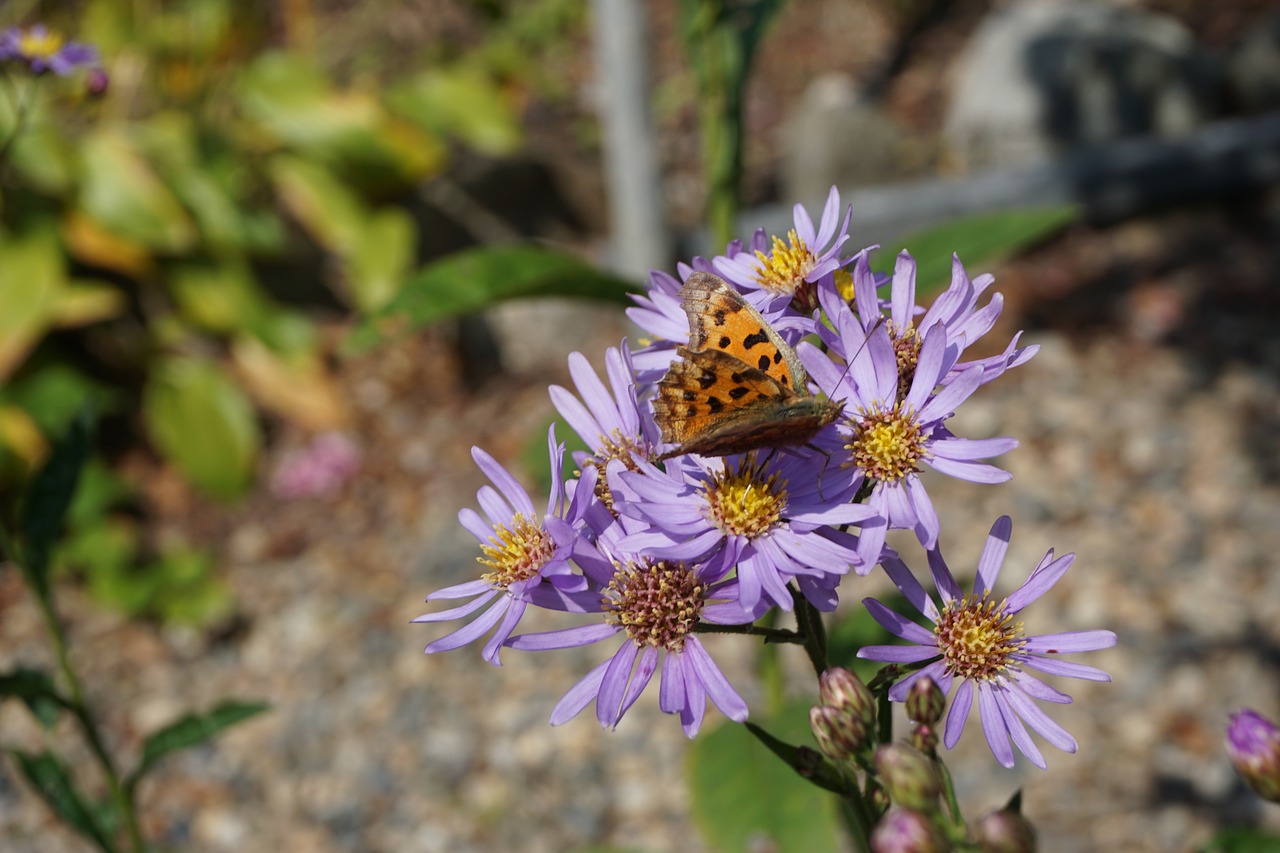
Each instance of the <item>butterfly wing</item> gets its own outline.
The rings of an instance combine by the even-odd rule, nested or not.
[[[802,444],[841,414],[840,404],[797,393],[764,372],[741,362],[738,358],[716,349],[696,351],[681,347],[676,350],[680,356],[660,381],[652,406],[664,441],[679,445],[662,458],[692,452],[707,456],[722,456],[768,446]]]
[[[718,351],[723,352],[764,373],[780,384],[800,393],[806,393],[807,376],[794,351],[751,304],[725,281],[711,273],[695,272],[686,281],[680,291],[682,305],[689,319],[690,331],[689,349],[695,351]]]

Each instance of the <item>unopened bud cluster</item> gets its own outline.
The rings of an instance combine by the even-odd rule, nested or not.
[[[868,687],[852,672],[844,668],[837,667],[826,670],[820,677],[820,704],[810,709],[811,728],[822,752],[835,761],[845,761],[867,753],[874,742],[876,715],[876,699]]]
[[[1261,797],[1273,802],[1280,802],[1280,729],[1270,720],[1253,710],[1245,709],[1231,715],[1226,734],[1226,749],[1231,762],[1245,782]]]

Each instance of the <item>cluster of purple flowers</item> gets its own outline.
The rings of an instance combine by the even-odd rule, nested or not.
[[[790,611],[799,601],[824,612],[834,610],[843,578],[882,566],[910,603],[938,626],[931,632],[870,598],[865,603],[879,622],[910,645],[863,648],[864,657],[923,667],[893,687],[892,699],[904,699],[912,680],[927,673],[944,691],[959,683],[944,735],[948,747],[957,741],[976,693],[984,731],[999,762],[1013,765],[1011,742],[1038,766],[1045,764],[1025,726],[1070,752],[1075,742],[1031,700],[1070,701],[1027,671],[1106,681],[1102,671],[1057,659],[1059,653],[1101,649],[1116,642],[1108,630],[1030,637],[1014,617],[1062,576],[1074,558],[1046,556],[1022,587],[1004,600],[992,595],[1011,529],[1007,517],[997,521],[978,565],[974,593],[963,595],[938,551],[940,520],[919,476],[924,467],[974,483],[1001,483],[1011,475],[987,461],[1017,446],[1013,438],[966,439],[952,433],[946,422],[976,389],[1032,357],[1037,349],[1011,341],[1000,356],[965,360],[965,350],[993,327],[1003,305],[998,293],[979,306],[992,277],[971,278],[955,258],[950,286],[925,310],[915,304],[916,262],[903,251],[890,278],[872,273],[867,251],[844,255],[849,221],[833,188],[817,227],[799,204],[786,241],[757,232],[746,245],[734,241],[721,256],[679,265],[679,278],[656,271],[629,316],[655,340],[634,351],[625,343],[607,352],[603,381],[579,353],[568,360],[575,390],[554,386],[549,390],[556,409],[590,449],[574,455],[575,475],[563,478],[564,446],[548,436],[554,492],[541,515],[524,489],[498,462],[477,448],[474,459],[491,482],[476,494],[481,513],[464,508],[459,519],[481,544],[482,578],[435,592],[427,601],[470,599],[460,607],[421,616],[421,623],[475,618],[427,646],[427,653],[453,649],[489,634],[481,656],[497,666],[501,649],[551,649],[612,641],[614,653],[569,690],[551,714],[553,725],[566,721],[593,702],[599,722],[614,727],[661,667],[658,701],[662,711],[678,715],[688,736],[697,733],[709,698],[727,717],[742,721],[748,708],[698,640],[700,625],[749,625],[774,606]],[[678,290],[693,271],[712,272],[731,284],[796,350],[818,393],[843,402],[843,414],[802,447],[764,448],[720,459],[687,454],[659,461],[666,451],[650,405],[654,387],[690,334]],[[912,530],[925,550],[941,604],[935,604],[895,551],[884,545],[888,528]],[[577,614],[582,624],[547,633],[515,634],[520,618],[529,605]]]

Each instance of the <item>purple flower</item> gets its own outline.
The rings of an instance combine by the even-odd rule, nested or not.
[[[854,492],[867,480],[874,484],[868,503],[895,528],[912,529],[926,549],[934,547],[940,529],[936,512],[918,476],[923,464],[956,478],[982,483],[999,483],[1011,478],[1007,471],[975,461],[992,457],[1018,446],[1012,437],[972,440],[957,438],[944,426],[946,420],[982,383],[984,368],[973,364],[934,394],[955,358],[948,351],[946,326],[934,323],[924,335],[907,394],[899,396],[899,361],[886,326],[878,323],[868,336],[847,305],[834,291],[822,290],[821,300],[835,331],[824,327],[818,331],[833,352],[847,363],[838,366],[828,354],[805,342],[796,350],[813,380],[830,399],[845,401],[845,417],[836,422],[836,430],[843,441],[843,473]]]
[[[1095,681],[1110,681],[1109,675],[1099,669],[1057,659],[1058,654],[1111,648],[1117,640],[1113,631],[1095,630],[1025,637],[1023,623],[1016,618],[1023,608],[1049,590],[1074,562],[1074,553],[1055,559],[1051,549],[1018,590],[1003,600],[991,596],[1012,535],[1010,518],[1002,515],[992,527],[978,564],[973,594],[964,595],[938,551],[929,552],[930,568],[943,605],[936,605],[899,557],[891,553],[881,564],[909,603],[936,625],[932,632],[870,598],[863,601],[874,619],[892,633],[915,645],[867,646],[857,652],[860,658],[904,664],[932,661],[891,687],[889,698],[904,702],[914,681],[927,675],[947,694],[954,680],[961,681],[945,722],[944,743],[950,750],[961,735],[976,693],[984,734],[998,762],[1012,768],[1014,756],[1009,740],[1038,767],[1045,769],[1045,761],[1024,727],[1024,723],[1062,751],[1076,752],[1076,740],[1034,704],[1033,699],[1065,704],[1072,699],[1031,675],[1028,670]]]
[[[736,568],[742,608],[757,614],[770,602],[790,611],[793,603],[786,584],[794,578],[807,598],[822,610],[834,609],[838,580],[853,565],[865,574],[879,555],[886,525],[870,507],[851,503],[853,486],[823,490],[833,481],[840,481],[836,471],[824,472],[828,461],[817,454],[771,453],[762,460],[756,452],[714,461],[688,455],[663,470],[644,464],[636,473],[611,464],[608,474],[618,513],[645,522],[645,527],[630,534],[622,545],[656,558],[701,563],[708,578],[718,581]],[[862,524],[862,541],[836,527]]]
[[[506,642],[510,647],[525,650],[541,650],[583,646],[623,635],[616,652],[572,687],[556,705],[550,718],[553,726],[569,721],[594,700],[597,718],[603,727],[613,728],[644,691],[661,664],[659,707],[665,712],[679,715],[686,736],[693,737],[699,731],[708,698],[729,718],[739,722],[747,718],[747,707],[693,633],[699,620],[719,624],[747,624],[753,615],[740,607],[735,582],[713,583],[701,565],[643,555],[623,547],[627,529],[637,523],[621,518],[596,541],[595,550],[579,549],[577,561],[597,591],[598,611],[604,614],[603,623],[514,637]]]
[[[36,74],[51,71],[60,76],[64,76],[79,68],[90,68],[98,65],[98,55],[95,47],[81,43],[65,41],[61,35],[48,29],[42,25],[35,25],[26,29],[15,27],[0,33],[0,61],[19,60],[26,63],[30,71]]]
[[[1228,756],[1236,770],[1251,788],[1263,798],[1273,802],[1280,802],[1280,730],[1273,722],[1252,709],[1244,709],[1231,715],[1226,734],[1226,747]]]
[[[848,227],[851,210],[846,208],[843,224],[840,220],[840,199],[838,189],[832,186],[817,229],[803,206],[797,203],[793,208],[794,228],[789,232],[787,242],[774,235],[768,253],[759,248],[731,256],[718,256],[713,262],[717,273],[740,289],[746,291],[764,291],[761,295],[769,299],[791,303],[794,299],[798,311],[808,314],[818,305],[813,295],[815,285],[844,265],[838,252],[848,238]]]
[[[921,310],[915,303],[916,262],[907,251],[898,254],[893,275],[888,318],[882,314],[877,289],[883,282],[870,269],[868,252],[861,253],[854,262],[853,285],[858,317],[867,336],[883,321],[887,323],[899,367],[899,397],[904,396],[911,385],[924,336],[934,326],[946,329],[945,371],[941,382],[946,384],[977,364],[983,368],[979,384],[990,382],[1009,368],[1025,363],[1040,349],[1038,345],[1018,348],[1016,344],[1021,333],[1015,336],[1002,355],[969,362],[959,362],[962,351],[991,329],[1002,311],[1003,296],[996,292],[982,309],[977,308],[978,299],[995,280],[991,275],[983,275],[971,281],[958,257],[953,255],[951,286],[934,300],[931,306],[917,322],[916,317]]]
[[[590,454],[579,451],[574,460],[584,471],[587,466],[605,469],[611,459],[618,459],[631,470],[636,470],[638,460],[652,460],[661,441],[659,432],[647,407],[642,410],[638,398],[630,351],[624,339],[621,349],[611,348],[606,352],[606,370],[610,384],[608,388],[602,383],[583,355],[574,351],[569,358],[569,369],[580,398],[561,386],[551,385],[549,392],[555,407],[591,450]],[[613,501],[606,477],[598,475],[595,494],[611,508]]]
[[[525,489],[492,457],[479,448],[472,448],[473,459],[493,484],[477,491],[477,499],[488,520],[467,507],[459,512],[459,522],[481,542],[480,563],[489,569],[477,580],[462,583],[431,593],[426,602],[467,598],[472,601],[452,609],[420,616],[414,622],[438,622],[468,617],[487,607],[484,613],[466,625],[426,646],[427,654],[458,648],[480,637],[493,626],[499,626],[483,648],[482,658],[499,666],[498,651],[515,628],[529,604],[570,611],[593,607],[595,602],[584,577],[573,569],[570,560],[581,539],[577,527],[592,504],[596,469],[585,470],[570,498],[561,477],[564,446],[555,442],[554,424],[548,434],[553,488],[545,515],[539,518]]]
[[[289,453],[282,459],[271,480],[271,489],[276,496],[286,500],[324,496],[334,493],[359,470],[361,455],[360,448],[348,437],[339,433],[327,433],[317,437],[304,448]]]

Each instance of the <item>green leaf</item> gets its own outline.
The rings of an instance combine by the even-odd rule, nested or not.
[[[144,741],[139,765],[129,776],[125,784],[131,790],[145,774],[167,755],[200,744],[224,730],[268,709],[269,705],[259,702],[244,702],[229,700],[222,703],[207,713],[188,715],[152,734]]]
[[[48,595],[48,564],[54,545],[62,530],[67,512],[73,498],[81,471],[87,461],[91,447],[92,420],[88,412],[83,410],[53,447],[49,460],[33,481],[25,497],[22,527],[25,542],[23,567],[36,593],[45,599]]]
[[[739,851],[763,845],[780,850],[838,850],[837,800],[787,768],[743,726],[725,724],[693,741],[688,757],[687,774],[692,797],[692,813],[709,847],[716,851]],[[808,740],[808,706],[794,705],[776,719],[764,721],[766,727],[795,742]]]
[[[163,454],[181,469],[186,477],[199,488],[218,498],[229,500],[238,496],[250,485],[261,439],[253,408],[241,389],[214,363],[196,358],[173,357],[158,363],[152,373],[143,398],[143,414],[152,439]]]
[[[53,725],[62,709],[71,707],[70,702],[59,694],[51,678],[41,670],[20,667],[0,676],[0,697],[20,698],[46,730]]]
[[[909,236],[901,243],[917,260],[917,283],[919,296],[944,290],[950,280],[953,253],[959,257],[969,271],[986,267],[1015,255],[1063,229],[1079,217],[1079,209],[1068,204],[1000,211],[959,218]],[[871,266],[875,272],[892,273],[896,258],[895,253],[882,251],[875,254]]]
[[[323,248],[344,257],[354,249],[363,235],[369,214],[366,206],[354,192],[323,166],[294,156],[280,155],[272,161],[270,168],[272,179],[283,203],[292,215]]]
[[[1280,848],[1280,836],[1251,828],[1233,828],[1220,831],[1212,840],[1201,849],[1199,853],[1273,853]]]
[[[415,258],[417,244],[415,223],[405,210],[391,208],[379,212],[370,219],[359,238],[350,259],[348,282],[354,306],[361,312],[370,313],[385,306],[398,292],[408,275]]]
[[[80,203],[84,211],[112,234],[137,242],[153,250],[176,254],[191,250],[196,240],[197,232],[185,209],[156,173],[134,144],[122,131],[104,127],[90,132],[80,142],[81,166],[82,173]]]
[[[55,319],[58,300],[67,285],[61,251],[51,231],[37,230],[21,236],[0,241],[0,322],[0,383],[12,374]]]
[[[624,305],[631,303],[626,294],[640,290],[638,285],[602,271],[571,255],[535,246],[480,247],[459,252],[427,265],[405,283],[400,292],[383,310],[356,329],[349,344],[356,348],[369,347],[381,341],[386,326],[397,325],[404,331],[419,329],[445,319],[478,311],[502,300],[521,297],[558,296],[600,299]]]
[[[55,814],[76,831],[94,841],[103,851],[113,851],[115,847],[107,834],[97,821],[77,789],[67,769],[57,757],[49,752],[34,754],[15,749],[9,751],[28,781]]]
[[[422,72],[390,90],[387,95],[387,101],[391,108],[423,127],[442,136],[458,139],[477,151],[495,156],[512,153],[521,143],[521,130],[515,111],[504,96],[498,83],[479,68],[456,67],[447,69],[435,68]]]

